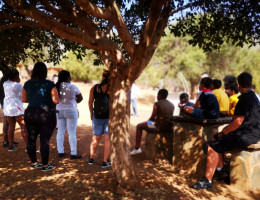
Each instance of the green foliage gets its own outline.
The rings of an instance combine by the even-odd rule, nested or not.
[[[169,80],[174,80],[178,79],[177,73],[182,71],[182,73],[189,83],[191,90],[194,85],[197,86],[199,82],[202,73],[207,72],[210,77],[222,80],[227,75],[239,75],[241,72],[246,71],[252,74],[254,78],[253,82],[256,86],[256,90],[260,92],[260,76],[258,76],[260,69],[260,47],[248,48],[248,46],[243,48],[237,47],[230,44],[224,43],[220,49],[208,52],[204,52],[197,46],[189,45],[190,36],[188,36],[181,38],[177,38],[167,32],[167,36],[162,38],[155,53],[153,58],[144,72],[137,81],[139,84],[143,84],[154,87],[160,87],[160,79],[164,79],[165,83]]]
[[[93,64],[96,57],[93,52],[94,51],[88,50],[86,52],[86,56],[82,57],[82,59],[78,59],[77,55],[76,55],[72,52],[71,51],[66,53],[67,58],[63,58],[60,63],[60,64],[56,66],[59,67],[69,71],[71,74],[72,79],[78,81],[86,81],[88,82],[94,80],[101,80],[101,76],[104,68],[105,69],[107,68],[103,65],[95,66]]]
[[[160,80],[164,79],[166,83],[168,79],[169,80],[177,79],[178,72],[182,72],[185,78],[191,83],[198,83],[200,79],[201,74],[208,70],[205,64],[206,58],[205,53],[198,46],[194,47],[188,44],[189,37],[182,38],[178,38],[168,33],[167,36],[162,38],[154,56],[148,66],[138,80],[138,83],[145,83],[154,87],[159,87]]]
[[[260,5],[258,1],[232,0],[185,0],[172,0],[170,4],[170,9],[174,14],[171,16],[168,24],[171,31],[176,36],[183,36],[190,35],[189,43],[194,46],[198,46],[206,51],[219,48],[226,40],[233,43],[234,45],[241,46],[245,43],[252,45],[259,43]],[[23,26],[3,29],[3,27],[15,24],[16,22],[27,21],[37,24],[37,21],[28,18],[20,14],[6,3],[6,1],[1,1],[0,8],[0,61],[9,64],[15,65],[21,60],[29,58],[35,61],[43,58],[43,55],[35,53],[42,51],[43,47],[47,47],[49,58],[43,61],[58,63],[61,59],[64,53],[68,51],[73,51],[80,60],[83,55],[84,57],[86,48],[80,44],[63,39],[52,32],[41,27],[34,26],[28,27]],[[115,0],[125,21],[133,40],[137,44],[140,40],[144,26],[149,15],[150,8],[152,0],[137,0],[133,1],[127,0]],[[76,1],[70,0],[62,1],[45,1],[58,10],[69,12],[78,8]],[[54,15],[42,3],[42,1],[23,1],[23,8],[26,9],[32,6],[45,14]],[[95,24],[100,32],[104,32],[108,25],[109,21],[102,19],[96,18],[86,13],[87,17],[92,19],[97,22]],[[125,55],[129,62],[129,58],[126,54],[121,40],[117,34],[111,34],[109,39],[115,42]],[[82,29],[71,20],[56,19],[64,23],[64,25],[78,29]],[[97,0],[90,1],[98,6],[103,7],[107,6],[107,1]],[[26,52],[25,49],[31,49],[31,52]],[[181,9],[184,5],[188,9]],[[95,63],[101,63],[96,60]],[[9,16],[5,18],[5,14]],[[83,16],[82,20],[85,20]]]

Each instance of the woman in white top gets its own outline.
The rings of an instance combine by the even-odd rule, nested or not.
[[[58,76],[58,82],[56,83],[56,87],[59,93],[60,103],[56,106],[58,131],[57,136],[57,144],[58,156],[61,157],[65,156],[64,147],[64,138],[66,127],[68,132],[69,138],[69,142],[71,150],[70,158],[75,159],[82,158],[82,156],[77,154],[77,144],[76,131],[77,127],[78,117],[77,103],[80,103],[83,99],[82,95],[77,86],[70,83],[71,79],[70,73],[66,70],[62,70]]]
[[[23,104],[21,100],[22,88],[23,88],[21,84],[19,83],[20,81],[19,74],[18,70],[14,69],[15,70],[10,70],[10,71],[7,76],[8,76],[8,80],[4,82],[3,86],[4,88],[5,95],[4,102],[4,115],[7,119],[9,125],[8,129],[8,133],[9,147],[8,151],[14,151],[18,150],[18,148],[14,143],[14,134],[16,121],[18,122],[21,128],[21,134],[26,144],[27,144],[27,136],[25,128],[24,115],[24,111]]]

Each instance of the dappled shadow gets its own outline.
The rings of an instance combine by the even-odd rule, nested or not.
[[[135,170],[140,181],[140,187],[132,191],[128,191],[123,195],[116,194],[116,181],[113,175],[111,168],[102,169],[101,164],[103,157],[103,138],[97,149],[93,166],[88,165],[87,160],[89,152],[89,147],[92,135],[92,130],[91,126],[79,125],[77,130],[78,148],[78,153],[83,155],[83,159],[73,160],[69,159],[70,150],[67,135],[66,133],[64,143],[66,156],[62,158],[57,157],[56,140],[56,133],[53,134],[50,143],[50,158],[49,162],[57,167],[54,171],[42,172],[39,170],[29,170],[30,162],[28,156],[25,152],[25,146],[20,136],[18,131],[14,132],[19,143],[19,150],[15,152],[8,152],[6,148],[0,147],[0,174],[1,172],[0,181],[1,199],[91,199],[179,199],[209,199],[219,197],[225,199],[235,199],[238,192],[221,182],[216,182],[212,191],[197,191],[188,187],[197,180],[190,179],[186,179],[187,174],[183,173],[176,173],[171,165],[166,160],[150,161],[144,159],[144,152],[138,155],[132,157]],[[259,193],[249,193],[240,196],[240,199],[257,199]],[[132,145],[135,138],[135,126],[131,124],[130,129],[130,139]],[[144,142],[142,142],[142,148],[144,149]],[[40,153],[36,156],[40,159]],[[2,142],[2,134],[0,140]]]

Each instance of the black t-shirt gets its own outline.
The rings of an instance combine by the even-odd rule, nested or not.
[[[201,92],[200,96],[199,97],[200,103],[200,107],[203,111],[203,115],[204,115],[206,119],[217,119],[219,116],[220,111],[219,108],[219,104],[215,95],[211,92]]]
[[[240,133],[243,140],[249,144],[246,145],[249,145],[258,142],[260,139],[260,103],[254,92],[250,90],[245,93],[239,96],[239,100],[235,108],[235,112],[234,115],[238,115],[243,116],[245,117],[243,122],[240,127],[236,130],[234,131]]]

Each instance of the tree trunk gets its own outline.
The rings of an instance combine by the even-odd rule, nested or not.
[[[110,91],[110,109],[109,126],[111,146],[111,154],[110,158],[111,158],[113,172],[119,185],[118,184],[119,188],[128,189],[134,189],[138,184],[136,176],[134,170],[130,153],[130,137],[129,132],[130,118],[130,82],[128,79],[122,80],[122,78],[117,77],[113,77],[111,81]]]
[[[191,90],[190,99],[192,99],[196,98],[197,93],[196,88],[197,85],[195,84],[199,84],[191,81],[190,83],[191,85]]]

